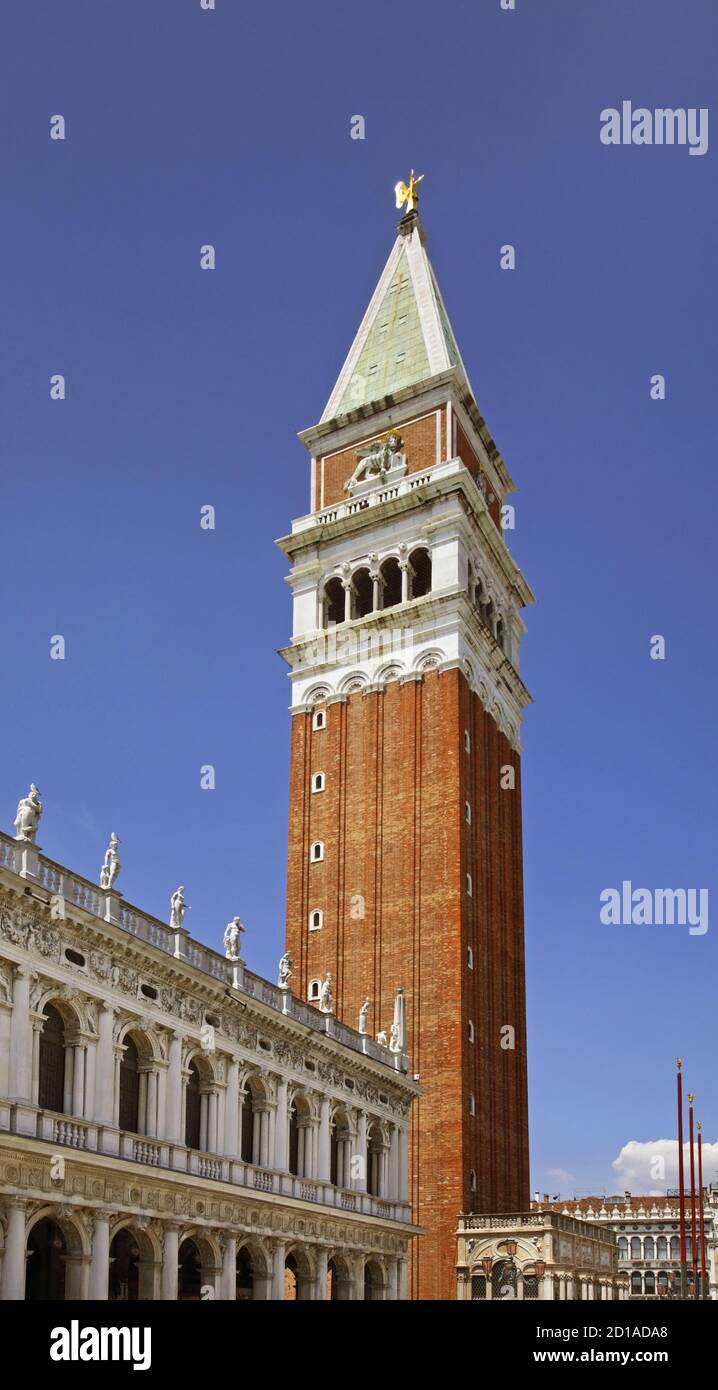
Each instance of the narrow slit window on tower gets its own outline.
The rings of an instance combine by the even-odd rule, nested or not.
[[[321,930],[323,923],[323,913],[321,909],[313,909],[309,915],[309,931]]]
[[[310,856],[311,862],[321,862],[324,858],[324,845],[322,841],[316,841],[312,843],[310,850]]]
[[[312,725],[313,731],[318,731],[323,730],[326,726],[326,714],[324,710],[316,710],[313,715]]]
[[[475,1098],[472,1092],[469,1097],[469,1112],[470,1116],[475,1116],[476,1112],[475,1105]]]
[[[474,966],[473,951],[471,946],[467,946],[467,964],[469,969],[473,969]]]
[[[321,983],[319,979],[313,979],[309,982],[308,989],[308,1000],[311,1002],[319,1000],[320,997]]]
[[[475,1193],[477,1189],[477,1178],[475,1170],[472,1169],[470,1172],[470,1190]]]
[[[470,1043],[474,1043],[475,1039],[474,1025],[472,1020],[468,1020],[468,1039]]]
[[[464,746],[467,753],[471,753],[471,741],[469,732],[466,729],[464,732]]]
[[[472,820],[471,806],[468,800],[465,804],[465,821],[467,824],[471,824]]]
[[[473,887],[471,874],[467,873],[466,876],[466,889],[468,897],[473,895]]]
[[[321,792],[325,789],[325,776],[323,772],[318,772],[312,775],[311,787],[312,793]]]

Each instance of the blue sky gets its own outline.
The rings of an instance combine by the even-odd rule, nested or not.
[[[164,918],[172,889],[186,883],[192,933],[217,946],[225,923],[238,912],[249,927],[244,948],[252,968],[272,975],[283,943],[290,685],[276,652],[291,631],[284,560],[272,543],[308,505],[308,459],[295,431],[317,421],[394,238],[393,182],[419,168],[429,249],[479,403],[518,486],[513,550],[540,602],[528,614],[522,674],[534,697],[524,728],[525,858],[533,1186],[569,1193],[624,1187],[610,1166],[623,1146],[672,1134],[672,1059],[681,1051],[709,1142],[718,1136],[714,1054],[718,917],[700,938],[680,927],[602,926],[598,894],[628,878],[637,886],[707,888],[718,905],[715,865],[715,415],[716,323],[714,150],[694,158],[685,147],[603,147],[598,134],[603,107],[711,107],[718,22],[711,0],[521,1],[508,13],[495,0],[243,6],[222,0],[208,13],[194,0],[100,6],[87,0],[6,7],[2,25],[4,323],[1,378],[3,827],[33,778],[46,802],[40,840],[46,854],[96,878],[110,829],[123,839],[121,887],[129,900]],[[500,271],[498,247],[516,245],[517,271]],[[199,270],[201,244],[216,246],[216,271]],[[66,376],[67,400],[50,401],[49,377]],[[199,530],[199,508],[216,506],[216,532]],[[200,790],[199,767],[216,765],[216,791]],[[649,399],[652,374],[666,375],[666,401]],[[48,659],[52,634],[65,635],[66,661]],[[649,659],[650,636],[665,635],[666,661]],[[49,140],[50,116],[67,119],[65,142]],[[366,140],[350,140],[351,115],[365,116]]]

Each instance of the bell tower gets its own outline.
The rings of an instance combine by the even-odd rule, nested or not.
[[[518,672],[523,608],[534,599],[503,538],[502,510],[513,483],[476,403],[426,249],[413,177],[408,211],[320,422],[300,434],[311,456],[311,506],[278,543],[290,562],[294,633],[282,654],[290,668],[292,729],[286,940],[298,993],[313,1001],[330,971],[336,1017],[354,1027],[367,998],[369,1033],[389,1036],[397,987],[404,988],[407,1052],[423,1091],[413,1110],[410,1159],[413,1218],[427,1233],[412,1244],[412,1297],[454,1298],[458,1213],[525,1211],[529,1202],[520,759],[521,714],[530,699]]]

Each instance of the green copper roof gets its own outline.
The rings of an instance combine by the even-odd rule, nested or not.
[[[468,384],[456,342],[424,244],[424,238],[417,220],[410,228],[401,229],[322,417],[326,421],[423,382],[455,366]]]
[[[381,302],[368,336],[338,407],[339,414],[423,380],[431,374],[406,252],[402,252],[394,275]]]

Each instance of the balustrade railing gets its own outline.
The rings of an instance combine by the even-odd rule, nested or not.
[[[134,937],[170,955],[174,955],[224,985],[232,984],[232,963],[219,953],[127,902],[115,890],[108,892],[37,851],[37,879],[46,890],[105,922],[110,921]],[[249,971],[241,964],[239,989],[260,1002],[297,1020],[315,1032],[327,1034],[351,1049],[394,1069],[407,1071],[407,1059],[380,1046],[371,1039]],[[18,873],[19,866],[19,842],[0,831],[0,865]]]

